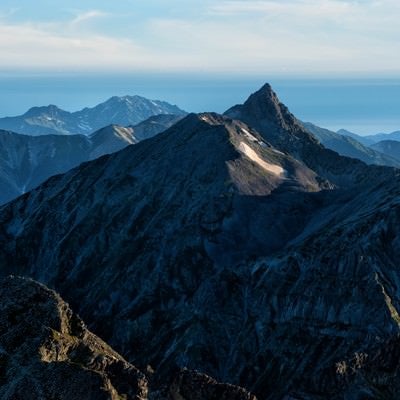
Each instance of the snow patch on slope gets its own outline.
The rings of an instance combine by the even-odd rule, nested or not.
[[[256,137],[251,134],[247,129],[243,128],[241,128],[241,130],[250,141],[258,143],[259,141]]]
[[[258,156],[258,154],[249,146],[245,143],[244,142],[240,142],[239,149],[242,153],[250,159],[261,167],[268,172],[269,172],[280,177],[284,177],[286,173],[286,172],[281,166],[274,164],[269,163],[264,160]]]

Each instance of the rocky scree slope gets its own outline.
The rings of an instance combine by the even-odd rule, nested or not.
[[[263,133],[242,122],[214,114],[190,115],[162,134],[116,153],[84,164],[64,175],[52,178],[38,188],[0,209],[0,266],[3,274],[15,271],[51,284],[76,307],[94,331],[106,339],[140,369],[149,363],[156,370],[155,381],[164,382],[176,365],[202,370],[221,381],[239,384],[255,392],[262,399],[311,399],[342,398],[348,389],[348,399],[357,398],[350,384],[361,385],[349,373],[343,386],[342,364],[357,354],[366,354],[372,359],[378,348],[399,335],[399,282],[396,261],[400,255],[398,241],[400,180],[397,169],[369,166],[325,149],[297,123],[267,86],[246,104],[246,115],[252,117]],[[371,382],[364,382],[362,390],[369,394],[373,388]],[[306,163],[322,173],[318,175]],[[304,162],[294,159],[296,153]]]
[[[85,161],[92,160],[106,154],[115,152],[131,144],[135,144],[142,140],[152,137],[176,123],[182,117],[174,115],[154,116],[134,127],[124,127],[116,125],[109,125],[95,132],[88,137],[83,135],[74,135],[64,136],[58,135],[28,136],[0,130],[0,204],[3,204],[34,188],[51,176],[61,173],[64,173]]]
[[[121,97],[115,96],[92,108],[86,108],[72,113],[63,110],[54,105],[39,107],[33,107],[24,114],[20,116],[0,118],[0,129],[7,130],[23,134],[35,136],[47,134],[66,135],[74,135],[79,134],[88,135],[110,124],[125,126],[136,125],[152,116],[161,114],[186,115],[186,112],[175,106],[163,101],[155,100],[150,100],[140,96],[125,96]]]

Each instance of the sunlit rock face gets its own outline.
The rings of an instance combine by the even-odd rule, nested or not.
[[[128,363],[105,343],[89,331],[81,320],[57,294],[38,283],[28,279],[10,277],[0,281],[0,317],[1,375],[0,398],[5,399],[29,398],[34,399],[63,399],[67,400],[101,399],[118,400],[122,398],[140,400],[146,399],[148,390],[146,377],[133,366]]]

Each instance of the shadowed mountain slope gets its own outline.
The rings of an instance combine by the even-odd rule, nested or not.
[[[0,204],[5,203],[34,188],[51,176],[61,173],[64,173],[83,162],[97,158],[103,155],[115,152],[131,144],[135,144],[142,140],[153,136],[173,125],[182,117],[173,115],[154,116],[134,127],[126,127],[111,125],[103,128],[89,136],[77,135],[62,136],[58,135],[45,135],[36,137],[17,134],[12,132],[0,131]]]

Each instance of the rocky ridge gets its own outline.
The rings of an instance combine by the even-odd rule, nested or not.
[[[89,331],[81,320],[74,314],[66,303],[54,292],[31,280],[15,277],[9,277],[0,282],[0,317],[1,375],[0,396],[3,400],[20,398],[43,399],[109,399],[116,400],[122,398],[140,400],[146,399],[148,390],[146,378],[141,372],[127,362],[100,339]]]

